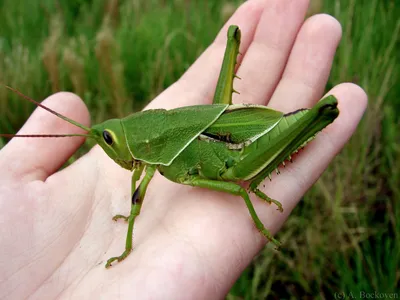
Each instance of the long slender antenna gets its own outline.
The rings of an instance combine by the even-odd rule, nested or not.
[[[27,138],[25,137],[42,138],[54,138],[69,137],[80,136],[87,137],[91,137],[90,135],[80,134],[26,134],[0,134],[0,137],[11,138],[18,137],[22,137]]]
[[[64,116],[49,108],[43,105],[29,97],[25,95],[19,91],[9,86],[5,85],[4,85],[6,88],[14,92],[22,97],[27,100],[44,109],[51,113],[68,122],[76,126],[89,132],[90,132],[91,129],[69,118]],[[6,135],[1,135],[4,136]],[[66,136],[68,135],[63,135]]]

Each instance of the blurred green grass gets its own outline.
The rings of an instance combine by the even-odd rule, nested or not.
[[[395,0],[314,0],[310,14],[324,12],[334,15],[343,25],[343,39],[336,55],[327,89],[345,81],[355,82],[363,87],[369,95],[369,108],[356,133],[348,144],[294,211],[277,238],[285,244],[280,252],[265,249],[244,272],[228,295],[227,299],[306,298],[331,299],[336,291],[357,295],[361,292],[400,292],[400,204],[400,135],[399,131],[400,91],[399,81],[400,59],[400,9]],[[0,9],[0,81],[17,88],[35,99],[42,99],[54,92],[61,90],[73,91],[81,96],[91,111],[93,124],[112,117],[121,117],[138,110],[176,80],[211,42],[224,22],[242,1],[214,0],[195,1],[191,0],[58,0],[30,0],[22,3],[10,0],[1,0]],[[34,108],[5,89],[0,89],[0,133],[15,133]],[[90,145],[85,145],[80,153],[86,151]],[[0,139],[0,148],[7,141]]]

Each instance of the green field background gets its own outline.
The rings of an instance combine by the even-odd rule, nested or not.
[[[272,251],[268,246],[244,272],[226,299],[288,299],[307,298],[332,299],[337,291],[358,297],[361,292],[400,293],[400,125],[399,121],[400,103],[400,0],[312,0],[309,15],[322,12],[335,16],[343,26],[343,38],[336,55],[327,89],[345,81],[357,83],[365,89],[369,97],[368,109],[355,135],[297,207],[277,237],[284,245],[280,251]],[[214,0],[34,0],[24,1],[0,0],[0,82],[17,88],[38,101],[57,91],[66,90],[79,94],[90,110],[93,124],[112,117],[121,117],[142,108],[157,95],[179,78],[213,40],[221,26],[242,1]],[[0,87],[0,133],[13,133],[17,131],[35,107]],[[71,162],[88,149],[91,145],[85,144]],[[0,149],[7,141],[0,139]]]

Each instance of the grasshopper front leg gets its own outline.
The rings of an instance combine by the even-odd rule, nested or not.
[[[140,166],[134,170],[131,181],[131,196],[133,197],[134,194],[136,190],[136,184],[137,182],[140,178],[144,168],[144,164],[140,164]],[[129,220],[129,215],[127,216],[118,214],[113,217],[112,220],[117,221],[118,219],[122,219],[126,221],[127,223]]]
[[[132,177],[132,198],[131,211],[127,221],[128,221],[128,229],[127,233],[125,251],[119,256],[108,259],[105,267],[108,269],[115,260],[119,262],[125,259],[130,253],[132,249],[132,244],[134,223],[136,218],[140,213],[141,208],[145,195],[148,185],[153,177],[155,172],[156,168],[155,166],[147,166],[145,175],[142,181],[136,190],[135,187],[136,182],[140,177],[143,170],[143,166],[135,171]]]

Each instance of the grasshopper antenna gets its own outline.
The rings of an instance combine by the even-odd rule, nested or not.
[[[78,136],[91,137],[90,135],[82,134],[29,134],[27,135],[23,134],[0,134],[0,137],[10,138],[17,137],[21,137],[44,138],[50,138],[69,137]]]
[[[44,109],[69,123],[74,125],[89,132],[90,132],[91,129],[55,111],[47,107],[40,103],[25,95],[21,92],[9,86],[5,85],[3,86],[25,99],[39,107],[40,107]],[[34,134],[30,135],[6,134],[0,134],[0,137],[12,138],[13,137],[61,137],[82,136],[89,137],[92,135],[86,134]]]

